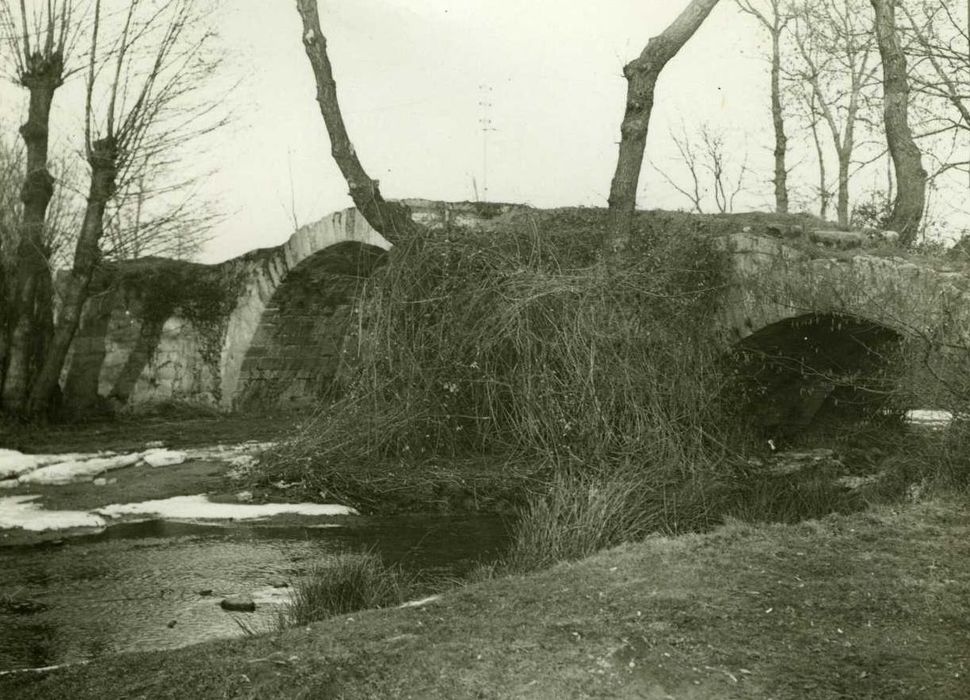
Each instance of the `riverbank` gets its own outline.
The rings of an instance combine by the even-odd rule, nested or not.
[[[128,468],[112,471],[107,484],[95,486],[89,481],[64,486],[23,488],[3,494],[40,493],[44,506],[54,509],[89,509],[108,504],[202,493],[210,493],[215,500],[232,501],[238,491],[250,491],[254,503],[289,502],[338,502],[345,493],[331,494],[325,486],[340,483],[352,497],[346,504],[370,514],[390,515],[405,513],[485,513],[508,514],[524,503],[529,494],[541,486],[530,470],[493,459],[468,460],[380,463],[339,469],[310,483],[240,469],[230,470],[225,461],[195,460],[159,471]],[[142,451],[150,444],[177,450],[254,442],[269,443],[285,439],[298,430],[306,415],[284,412],[266,415],[206,413],[140,416],[49,426],[0,424],[0,448],[20,450],[29,454],[113,451],[118,453]]]
[[[182,448],[207,446],[219,443],[234,444],[253,441],[262,442],[277,440],[295,427],[304,416],[290,412],[282,412],[259,414],[225,414],[199,408],[166,410],[159,409],[153,414],[135,415],[47,425],[26,425],[0,421],[0,448],[15,449],[30,453],[51,452],[89,452],[108,450],[121,452],[142,449],[147,442],[160,442],[171,448]]]
[[[794,525],[751,525],[734,521],[709,534],[651,538],[529,576],[513,576],[459,588],[422,607],[357,613],[287,632],[160,653],[123,655],[48,673],[26,673],[0,678],[0,696],[11,698],[102,698],[107,687],[118,697],[182,698],[331,697],[689,697],[698,698],[965,697],[970,661],[970,504],[965,498],[886,507]]]

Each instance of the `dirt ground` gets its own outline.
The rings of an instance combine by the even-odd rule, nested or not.
[[[160,653],[124,655],[48,673],[24,673],[0,678],[0,696],[7,698],[102,698],[107,687],[117,697],[164,698],[407,698],[770,698],[781,699],[878,698],[967,698],[970,678],[970,502],[952,499],[888,507],[793,525],[754,525],[733,521],[709,534],[650,538],[528,576],[512,576],[457,588],[422,607],[356,613],[281,633]]]

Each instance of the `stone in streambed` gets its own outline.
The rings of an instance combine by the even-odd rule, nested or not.
[[[220,604],[223,609],[228,611],[251,612],[255,612],[255,603],[251,597],[243,595],[225,597]]]

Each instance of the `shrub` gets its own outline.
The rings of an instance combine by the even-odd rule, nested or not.
[[[381,494],[361,476],[383,463],[403,482],[405,473],[420,473],[429,461],[488,460],[527,474],[535,488],[514,529],[512,549],[502,567],[523,570],[578,557],[654,530],[677,531],[709,526],[716,518],[708,501],[711,484],[721,484],[741,432],[740,422],[719,398],[727,380],[716,319],[729,265],[723,253],[697,232],[694,217],[640,217],[636,242],[623,258],[605,263],[598,258],[605,219],[600,211],[567,210],[518,214],[485,230],[422,233],[395,246],[385,265],[366,283],[358,325],[359,360],[344,368],[344,396],[305,424],[300,432],[263,457],[261,479],[300,481],[312,491],[359,506],[379,506]]]
[[[337,556],[331,561],[314,567],[294,586],[292,602],[281,612],[278,622],[280,628],[304,625],[334,616],[359,610],[397,605],[404,601],[414,582],[398,567],[386,565],[379,555],[371,553],[345,553]]]
[[[635,246],[623,259],[607,266],[597,259],[604,218],[598,212],[569,210],[521,214],[487,231],[426,232],[400,243],[389,255],[388,263],[369,280],[361,308],[360,359],[340,401],[326,408],[296,436],[265,456],[262,468],[265,480],[299,480],[316,490],[363,505],[346,477],[352,465],[394,464],[396,469],[419,469],[429,459],[482,458],[527,465],[550,480],[566,465],[581,464],[608,471],[618,464],[632,464],[666,482],[689,477],[717,465],[734,425],[716,398],[723,381],[714,317],[719,307],[728,263],[707,238],[693,234],[689,217],[664,231],[643,224]]]

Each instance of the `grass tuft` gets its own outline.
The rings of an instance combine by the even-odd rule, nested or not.
[[[365,609],[385,607],[402,603],[413,588],[413,580],[398,567],[386,565],[378,554],[366,553],[341,553],[331,561],[315,566],[294,586],[292,602],[280,613],[277,626],[281,629],[304,625],[338,615]]]

